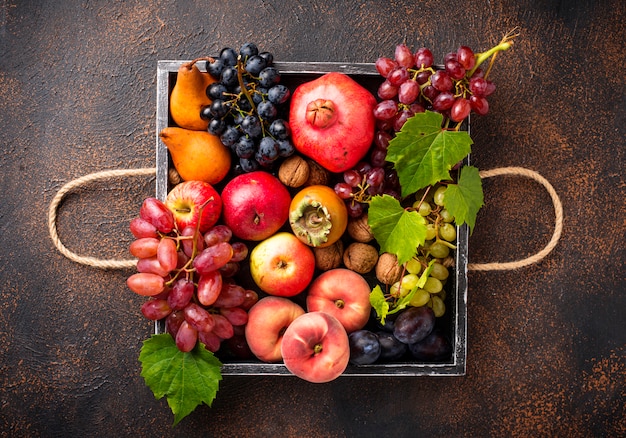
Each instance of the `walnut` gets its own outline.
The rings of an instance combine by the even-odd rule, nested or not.
[[[394,254],[388,253],[382,253],[380,256],[376,265],[376,276],[379,281],[384,284],[391,285],[397,281],[399,281],[402,275],[402,266],[398,264],[397,258]]]
[[[343,242],[339,240],[332,245],[325,247],[314,247],[313,250],[315,258],[316,266],[319,270],[325,271],[339,267],[342,261],[344,249]]]
[[[309,177],[305,184],[306,186],[317,185],[327,185],[330,178],[329,171],[313,160],[307,158],[306,161],[309,166]]]
[[[351,218],[347,225],[347,229],[348,233],[355,241],[365,243],[372,241],[374,237],[371,231],[371,229],[368,223],[368,217],[366,213],[357,218]]]
[[[286,159],[281,165],[278,171],[278,177],[283,184],[289,187],[299,187],[306,183],[309,178],[310,172],[310,168],[305,159],[298,155],[293,155]]]
[[[358,273],[363,274],[371,271],[376,265],[378,258],[378,250],[373,246],[369,244],[358,242],[354,242],[349,245],[344,252],[343,257],[343,262],[346,267]]]

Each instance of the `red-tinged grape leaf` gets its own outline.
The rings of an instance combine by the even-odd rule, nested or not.
[[[372,307],[375,311],[382,324],[385,324],[385,319],[388,313],[389,309],[389,304],[386,300],[383,292],[380,285],[376,285],[370,293],[369,300]]]
[[[371,198],[368,213],[368,222],[374,236],[379,245],[381,253],[388,252],[396,255],[399,264],[403,264],[416,255],[417,247],[424,244],[426,233],[426,224],[424,218],[415,211],[408,211],[403,208],[398,200],[388,195],[378,195]]]
[[[430,111],[416,114],[407,120],[402,128],[390,142],[386,157],[387,161],[392,162],[399,178],[403,198],[416,192],[420,189],[444,180],[451,180],[450,171],[453,166],[466,157],[471,151],[472,139],[466,131],[451,131],[442,129],[443,115]]]
[[[457,184],[449,184],[443,196],[444,207],[455,217],[455,222],[460,225],[467,222],[471,232],[476,222],[478,212],[484,203],[484,198],[481,180],[478,169],[472,166],[464,166],[461,169]]]
[[[215,398],[222,378],[221,371],[222,363],[199,342],[192,351],[185,353],[180,351],[170,334],[166,333],[152,336],[143,342],[139,358],[142,365],[141,375],[158,400],[166,395],[168,404],[174,415],[174,426],[178,423],[199,405],[204,403],[210,406]]]

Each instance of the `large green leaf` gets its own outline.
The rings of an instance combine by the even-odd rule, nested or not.
[[[460,224],[467,223],[471,232],[475,224],[478,212],[484,203],[484,198],[481,179],[477,168],[470,166],[464,166],[461,170],[459,175],[458,184],[449,184],[444,194],[443,201],[445,207],[455,218],[455,223]]]
[[[393,163],[398,175],[402,191],[402,196],[407,196],[423,188],[441,181],[451,179],[450,172],[453,166],[466,157],[471,151],[472,140],[466,131],[450,131],[442,128],[443,115],[430,111],[415,114],[415,115],[407,120],[403,127],[389,143],[386,159]]]
[[[221,378],[221,362],[200,343],[190,352],[186,353],[179,351],[172,337],[167,334],[155,335],[144,341],[139,357],[142,367],[141,375],[158,400],[166,395],[168,404],[175,416],[174,421],[175,425],[202,403],[211,405],[216,396]]]
[[[379,244],[381,253],[386,252],[395,254],[399,264],[403,264],[412,258],[416,254],[418,246],[424,243],[426,235],[426,224],[424,218],[415,211],[408,211],[403,208],[398,200],[388,195],[378,195],[371,199],[368,212],[368,223],[376,240]]]

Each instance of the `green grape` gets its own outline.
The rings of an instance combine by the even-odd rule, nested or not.
[[[443,290],[438,293],[439,294],[434,294],[431,296],[437,296],[443,301],[445,301],[447,294],[445,289],[441,289]]]
[[[404,289],[412,290],[417,284],[419,280],[419,278],[417,275],[409,273],[404,276],[401,281],[401,287]]]
[[[422,289],[417,289],[410,301],[409,304],[414,307],[420,307],[425,305],[429,303],[431,299],[430,295],[426,290]]]
[[[428,224],[426,227],[426,234],[425,239],[426,241],[431,240],[432,240],[436,237],[437,231],[434,224]]]
[[[435,204],[439,206],[443,206],[444,204],[444,198],[445,192],[447,188],[446,186],[442,186],[438,187],[433,196],[433,200]]]
[[[400,297],[401,291],[401,285],[399,281],[397,281],[390,286],[389,292],[391,296],[396,297]]]
[[[448,256],[450,251],[450,248],[444,244],[439,242],[434,242],[429,248],[430,253],[433,257],[438,258],[444,258]]]
[[[431,296],[431,298],[428,303],[428,306],[432,309],[435,316],[436,317],[440,317],[444,315],[445,313],[445,309],[446,309],[444,301],[438,296],[434,295],[435,296]]]
[[[431,205],[427,202],[425,201],[420,204],[420,201],[416,201],[413,205],[413,208],[417,208],[419,205],[418,212],[422,217],[425,217],[429,215],[432,211]]]
[[[406,269],[410,274],[414,274],[416,275],[420,273],[422,269],[422,265],[421,264],[416,258],[411,258],[406,264]]]
[[[452,242],[456,240],[456,227],[450,223],[444,223],[443,225],[439,227],[439,234],[441,238],[449,242]]]
[[[454,217],[448,210],[444,208],[439,213],[442,220],[446,223],[450,223],[454,222]]]
[[[423,289],[427,291],[432,294],[436,294],[440,292],[443,288],[443,285],[439,279],[432,277],[428,277],[424,285]]]
[[[431,274],[430,272],[431,277],[437,278],[438,280],[442,281],[448,278],[449,274],[449,270],[443,264],[435,262],[432,267]]]

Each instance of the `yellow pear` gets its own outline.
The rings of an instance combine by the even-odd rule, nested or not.
[[[218,137],[205,131],[190,130],[178,127],[167,127],[160,131],[159,136],[169,151],[175,168],[183,180],[188,181],[195,180],[204,181],[213,185],[223,180],[229,172],[231,165],[231,157],[230,152],[222,143]]]
[[[173,120],[179,127],[194,130],[206,130],[208,126],[208,121],[201,118],[200,115],[202,108],[211,104],[211,99],[207,98],[206,90],[209,85],[216,81],[208,73],[200,71],[195,63],[208,58],[199,58],[183,64],[178,69],[176,81],[170,95],[169,104],[170,114]]]

